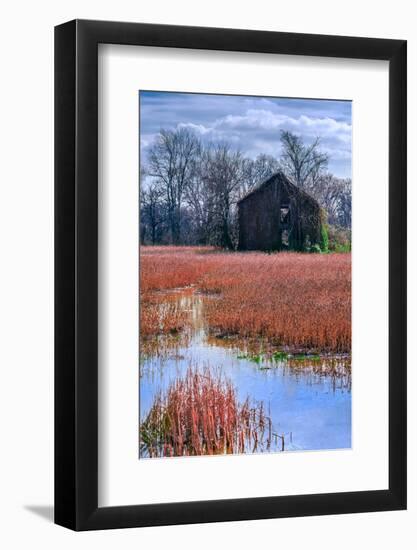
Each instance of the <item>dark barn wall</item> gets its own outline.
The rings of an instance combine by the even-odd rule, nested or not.
[[[290,183],[284,175],[278,173],[239,202],[239,242],[238,249],[243,250],[304,250],[307,240],[312,245],[321,243],[321,216],[319,204],[311,197]],[[289,216],[287,223],[281,224],[281,207],[289,207]],[[282,245],[282,233],[285,229],[289,232],[288,246]]]
[[[279,188],[274,181],[251,195],[239,205],[239,248],[250,250],[271,250],[279,248],[281,240],[280,238],[279,217],[280,205]]]

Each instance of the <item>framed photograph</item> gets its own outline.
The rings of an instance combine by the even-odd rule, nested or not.
[[[55,412],[55,523],[76,530],[84,530],[393,510],[406,508],[406,41],[396,40],[75,20],[55,28]]]

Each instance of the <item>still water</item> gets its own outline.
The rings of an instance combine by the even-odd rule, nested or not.
[[[330,370],[325,368],[326,359],[317,359],[310,365],[304,361],[302,368],[293,366],[287,361],[274,361],[259,354],[255,362],[242,342],[236,343],[208,337],[204,321],[204,296],[178,293],[179,306],[189,313],[191,324],[185,339],[180,337],[175,347],[161,339],[158,344],[159,351],[140,357],[140,420],[144,419],[149,411],[156,395],[167,388],[173,381],[185,375],[188,368],[221,370],[222,374],[233,382],[239,399],[242,403],[249,395],[251,402],[263,401],[267,413],[271,418],[274,432],[283,435],[285,442],[285,451],[302,450],[338,449],[351,447],[351,380],[350,369],[346,369],[342,359],[332,359],[338,366]]]

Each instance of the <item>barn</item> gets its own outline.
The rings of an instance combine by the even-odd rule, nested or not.
[[[239,237],[238,246],[239,250],[292,250],[297,251],[308,250],[314,245],[321,245],[322,235],[322,214],[319,204],[314,198],[291,183],[283,173],[279,171],[258,185],[238,202]]]

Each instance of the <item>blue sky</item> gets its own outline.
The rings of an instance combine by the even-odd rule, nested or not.
[[[205,142],[226,141],[246,155],[254,158],[259,154],[264,153],[279,157],[280,153],[280,130],[289,130],[301,136],[308,143],[318,136],[321,140],[321,148],[330,155],[329,170],[338,177],[351,177],[351,101],[321,100],[200,94],[168,92],[154,92],[140,91],[140,138],[142,158],[146,158],[146,153],[161,128],[173,129],[183,127],[191,128]]]

